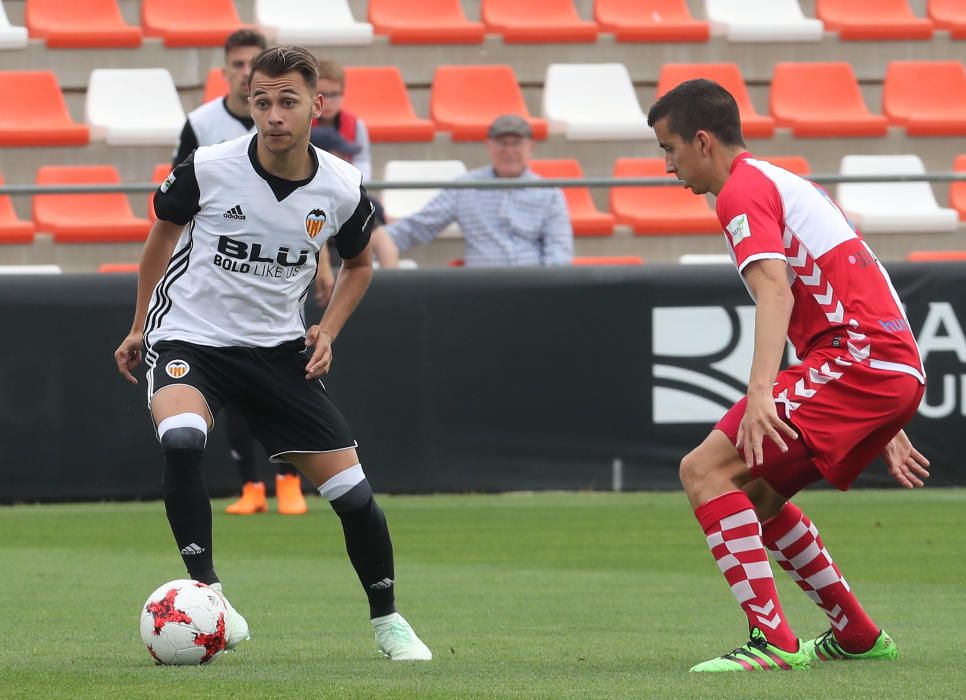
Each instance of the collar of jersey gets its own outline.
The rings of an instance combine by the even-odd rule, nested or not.
[[[301,180],[288,180],[269,173],[259,162],[257,158],[257,132],[251,139],[248,149],[249,160],[257,174],[266,181],[272,190],[276,198],[280,202],[297,189],[311,182],[316,176],[319,166],[318,157],[313,146],[308,145],[308,152],[313,162],[313,169],[310,176]]]

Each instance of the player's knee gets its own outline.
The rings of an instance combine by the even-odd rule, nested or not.
[[[164,452],[181,451],[203,452],[206,444],[207,430],[207,421],[201,416],[194,413],[182,413],[162,420],[158,426],[158,436]]]
[[[696,488],[702,477],[701,460],[697,450],[693,450],[681,459],[679,466],[679,478],[683,487],[686,492],[690,493]]]
[[[320,494],[329,501],[333,509],[340,514],[355,511],[368,506],[373,500],[373,493],[360,464],[356,464],[332,477],[319,487]]]

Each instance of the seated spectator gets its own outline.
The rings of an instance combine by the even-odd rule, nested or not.
[[[334,128],[349,142],[358,146],[360,150],[346,159],[361,171],[364,183],[372,178],[371,148],[367,127],[361,119],[342,108],[345,85],[345,74],[341,64],[331,60],[319,60],[318,65],[319,70],[318,91],[323,96],[322,112],[321,117],[313,121],[313,126],[329,126]]]

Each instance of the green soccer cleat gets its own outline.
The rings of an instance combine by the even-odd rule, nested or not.
[[[722,656],[698,664],[691,668],[690,672],[730,672],[770,670],[801,670],[810,668],[809,656],[805,651],[804,643],[799,642],[799,650],[795,652],[787,652],[769,643],[762,632],[754,627],[749,643]]]
[[[808,655],[809,659],[813,661],[858,660],[893,660],[899,657],[899,649],[885,630],[881,630],[874,644],[869,650],[859,653],[852,653],[843,649],[833,635],[831,627],[827,632],[814,639],[804,642],[803,649]]]

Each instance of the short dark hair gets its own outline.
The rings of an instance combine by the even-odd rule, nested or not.
[[[658,121],[668,116],[668,127],[671,132],[678,135],[685,141],[691,142],[700,129],[714,134],[723,144],[730,146],[744,146],[738,105],[731,93],[715,82],[703,78],[685,81],[666,93],[653,104],[648,113],[648,125],[652,126]]]
[[[342,66],[337,62],[333,60],[323,59],[318,60],[319,78],[330,80],[340,85],[344,90],[345,84],[345,72]]]
[[[265,36],[259,31],[252,29],[239,29],[228,35],[225,41],[224,48],[226,55],[232,48],[243,47],[256,47],[262,50],[267,49],[267,41]]]
[[[314,94],[317,89],[318,77],[318,63],[313,54],[303,47],[290,45],[283,45],[264,50],[255,57],[252,64],[249,82],[257,71],[269,77],[277,77],[293,71],[301,74],[306,83]]]

